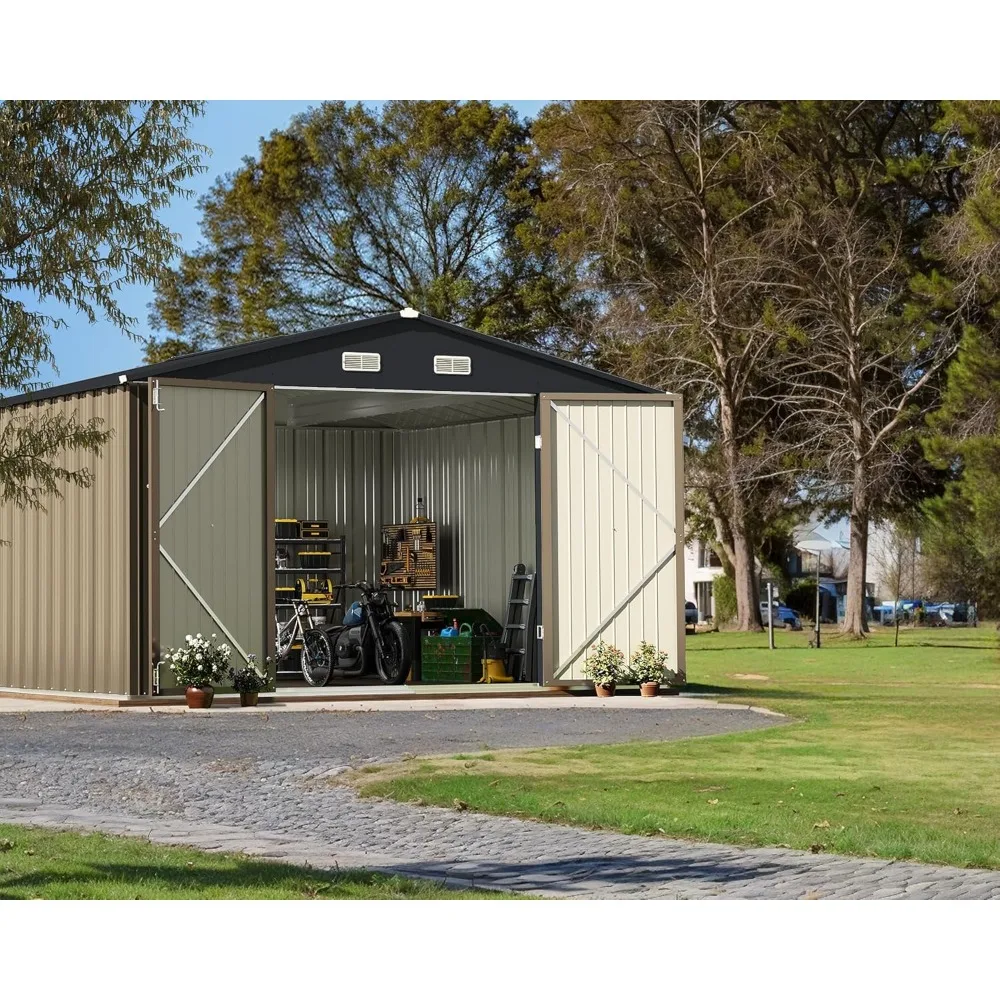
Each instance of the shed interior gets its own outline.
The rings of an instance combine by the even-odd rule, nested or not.
[[[461,596],[463,616],[504,624],[514,565],[523,564],[527,573],[536,573],[536,522],[535,395],[311,388],[278,386],[275,390],[275,519],[320,523],[328,538],[276,540],[276,610],[280,622],[292,614],[287,598],[329,589],[329,597],[310,600],[310,611],[336,625],[358,593],[343,586],[362,579],[377,584],[387,548],[385,526],[411,523],[421,500],[427,521],[436,527],[436,585],[394,589],[393,600],[408,617],[417,665],[412,679],[421,681],[419,649],[421,637],[451,623],[452,613],[440,608],[438,621],[421,605],[426,594]],[[295,684],[302,675],[295,650],[278,667],[279,684]],[[372,684],[378,677],[338,677],[336,670],[330,684]],[[534,677],[533,642],[527,642],[526,677]],[[313,572],[301,565],[306,561],[325,568]],[[328,553],[309,561],[309,552]]]

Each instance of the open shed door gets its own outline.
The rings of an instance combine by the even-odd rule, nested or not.
[[[182,645],[186,634],[216,635],[232,647],[234,665],[253,652],[262,668],[273,649],[273,551],[274,443],[272,387],[264,385],[160,379],[149,379],[149,499],[150,551],[149,610],[150,662],[155,665],[166,648]],[[171,671],[161,666],[151,688],[161,694],[179,689]]]
[[[545,683],[571,683],[583,680],[583,661],[592,645],[602,639],[630,655],[643,639],[668,652],[670,667],[684,673],[683,560],[683,487],[682,416],[680,396],[664,394],[543,394],[540,398],[541,460],[542,676]]]

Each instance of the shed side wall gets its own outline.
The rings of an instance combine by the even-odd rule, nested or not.
[[[0,506],[0,539],[11,543],[0,547],[0,687],[97,693],[128,694],[131,662],[129,414],[130,394],[122,388],[0,411],[0,421],[44,418],[47,414],[77,414],[81,420],[99,417],[115,435],[98,456],[67,451],[55,458],[65,468],[89,467],[96,479],[91,487],[62,486],[62,498],[45,498],[47,512],[17,509],[9,504]]]

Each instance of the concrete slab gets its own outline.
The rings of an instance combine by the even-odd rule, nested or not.
[[[255,708],[242,708],[235,699],[218,699],[212,709],[189,710],[184,704],[165,704],[117,705],[92,702],[56,701],[47,699],[0,697],[0,714],[24,714],[38,712],[115,712],[147,714],[195,714],[199,716],[265,715],[291,713],[421,712],[455,711],[536,710],[552,711],[581,709],[608,713],[638,711],[692,711],[742,709],[783,719],[780,714],[767,709],[740,704],[724,704],[704,697],[666,696],[643,698],[628,695],[604,698],[589,696],[554,696],[540,692],[535,697],[453,697],[388,700],[364,698],[323,702],[278,698],[273,701],[262,702]]]

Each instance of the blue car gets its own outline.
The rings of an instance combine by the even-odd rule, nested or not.
[[[798,631],[802,629],[800,618],[794,610],[780,603],[775,603],[774,608],[774,623],[776,627],[782,627],[794,631]],[[767,602],[761,602],[760,607],[762,623],[767,626],[769,622],[768,606]]]

